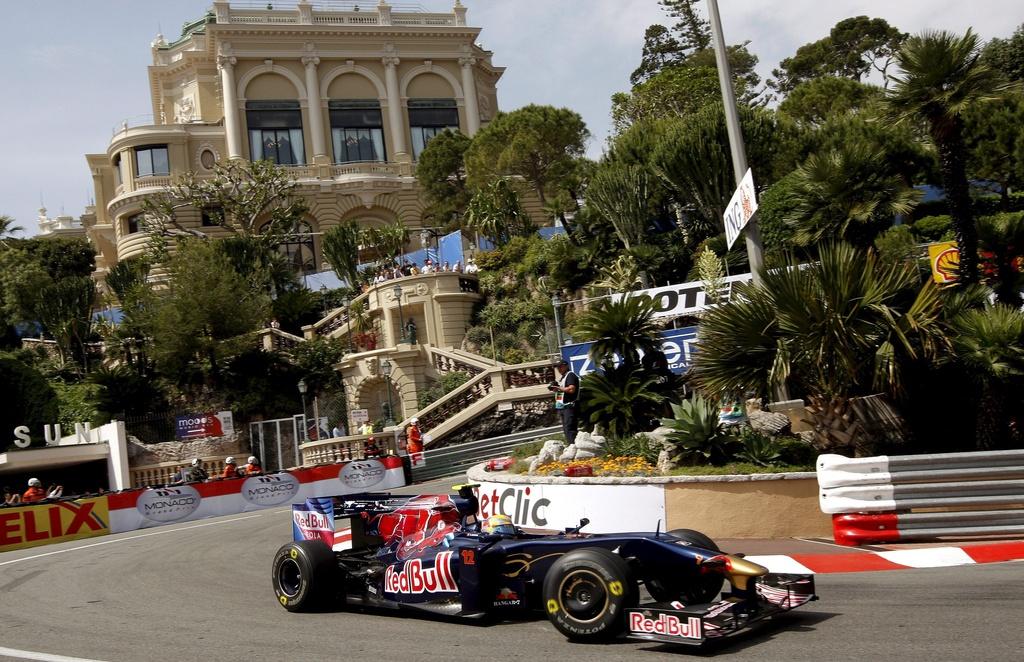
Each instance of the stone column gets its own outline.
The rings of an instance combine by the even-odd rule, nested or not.
[[[406,144],[406,128],[403,120],[402,105],[397,74],[397,67],[400,63],[400,58],[393,55],[387,55],[382,60],[385,70],[385,81],[387,97],[389,122],[392,134],[391,139],[397,161],[408,160],[409,156]]]
[[[218,67],[220,68],[226,142],[229,159],[242,159],[242,154],[239,133],[239,110],[235,86],[234,65],[238,62],[234,56],[223,55],[218,58]]]
[[[467,123],[467,135],[471,137],[480,129],[480,117],[476,90],[474,70],[473,68],[476,62],[475,58],[467,56],[459,59],[459,63],[461,67],[465,111]]]
[[[320,61],[318,57],[310,55],[302,58],[302,63],[304,64],[308,102],[308,112],[310,120],[310,131],[312,135],[313,157],[312,163],[328,163],[329,159],[326,151],[322,104],[319,86],[318,71],[317,67]]]

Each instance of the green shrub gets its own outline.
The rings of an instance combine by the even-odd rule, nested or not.
[[[511,454],[511,456],[517,459],[523,459],[534,456],[539,454],[542,447],[551,438],[542,439],[527,443],[516,447]]]
[[[818,451],[809,443],[798,437],[779,437],[777,441],[779,448],[779,464],[809,467],[813,468],[816,462]]]
[[[918,251],[914,235],[910,227],[905,225],[900,225],[889,228],[875,239],[874,244],[882,260],[889,264],[906,262],[915,259]]]
[[[922,243],[927,243],[944,241],[948,241],[954,238],[951,219],[950,215],[934,215],[920,218],[911,225],[910,229],[916,239]]]
[[[606,446],[606,451],[609,456],[616,457],[640,457],[652,465],[656,465],[662,446],[644,434],[637,434],[621,438],[608,438]]]
[[[0,428],[5,436],[0,441],[0,448],[6,447],[11,439],[12,430],[18,426],[24,425],[28,427],[33,443],[41,443],[43,438],[43,425],[57,423],[59,413],[56,394],[53,389],[38,371],[8,355],[0,355],[0,382],[4,387],[4,397],[0,398]]]
[[[741,447],[735,454],[735,459],[764,467],[772,467],[780,463],[781,453],[781,445],[769,435],[756,431],[751,428],[746,428],[739,434],[739,440]]]
[[[442,375],[440,379],[433,382],[425,389],[421,392],[418,398],[418,405],[419,409],[425,408],[461,386],[471,379],[471,375],[465,372],[453,371]]]
[[[712,402],[705,400],[698,394],[691,399],[680,404],[670,403],[674,418],[661,418],[661,424],[673,430],[669,440],[675,445],[672,461],[678,463],[709,463],[713,465],[724,465],[732,455],[737,440],[720,425],[718,407]]]

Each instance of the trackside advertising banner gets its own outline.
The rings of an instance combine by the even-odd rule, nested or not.
[[[670,329],[661,332],[661,350],[665,355],[668,362],[668,368],[674,373],[683,374],[689,369],[698,335],[698,326],[679,329]],[[568,361],[573,371],[581,377],[591,372],[598,370],[600,366],[595,363],[589,354],[592,344],[588,342],[562,346],[562,357]],[[613,362],[618,365],[620,358],[616,355]]]
[[[406,485],[400,457],[387,456],[382,458],[352,461],[344,464],[327,465],[259,476],[132,491],[109,495],[110,532],[116,533],[211,517],[254,511],[291,504],[302,504],[309,498],[385,490]]]
[[[706,309],[709,305],[702,280],[685,283],[641,290],[624,294],[617,294],[612,297],[613,302],[620,300],[623,296],[645,298],[653,300],[655,309],[654,318],[678,317],[684,315],[691,315]],[[722,302],[728,302],[731,298],[734,284],[750,282],[753,276],[748,273],[723,278],[723,287],[720,295]]]
[[[97,497],[30,506],[0,509],[0,552],[110,534],[107,497]]]
[[[546,484],[518,485],[485,482],[477,489],[481,519],[496,514],[504,514],[510,517],[517,526],[525,528],[558,529],[577,526],[584,516],[590,520],[584,531],[596,533],[613,533],[656,530],[660,520],[662,531],[665,527],[665,494],[663,485],[598,485],[582,484],[568,485]]]

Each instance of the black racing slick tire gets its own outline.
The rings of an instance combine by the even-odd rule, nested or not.
[[[673,573],[665,577],[647,579],[645,585],[654,600],[667,603],[677,601],[686,605],[703,604],[712,602],[721,591],[725,580],[720,574],[689,576]],[[719,548],[713,540],[701,532],[687,529],[677,529],[667,532],[671,535],[700,548],[719,553]]]
[[[334,553],[325,543],[318,541],[306,540],[288,543],[278,550],[273,560],[272,579],[274,591],[278,601],[286,610],[293,612],[309,611],[324,608],[337,593],[338,568]]]
[[[637,604],[638,598],[637,585],[626,561],[613,552],[600,548],[583,548],[567,553],[556,561],[546,575],[543,585],[543,602],[549,619],[556,629],[571,640],[583,642],[605,641],[621,633],[626,625],[624,610]]]

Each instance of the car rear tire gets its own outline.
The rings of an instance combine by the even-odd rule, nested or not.
[[[334,553],[325,543],[318,541],[307,540],[288,543],[280,548],[273,559],[272,580],[274,591],[279,603],[286,609],[293,612],[309,611],[325,607],[336,594],[337,588],[338,568]]]
[[[573,641],[588,642],[605,641],[619,634],[626,626],[624,610],[637,604],[638,598],[637,586],[627,562],[618,555],[603,548],[582,548],[565,554],[552,565],[543,583],[543,602],[550,621],[558,631]]]
[[[667,603],[677,601],[687,605],[710,603],[720,593],[725,580],[720,574],[689,576],[672,573],[664,577],[646,579],[645,586],[655,601]],[[685,541],[696,547],[715,552],[721,552],[716,543],[706,535],[698,531],[686,529],[676,529],[667,533]]]

